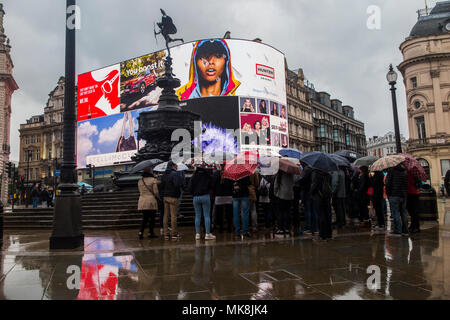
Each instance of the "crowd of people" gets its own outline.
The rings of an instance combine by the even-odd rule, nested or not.
[[[24,192],[17,192],[11,195],[11,203],[18,204],[27,204],[25,205],[31,204],[33,208],[38,208],[39,206],[46,207],[53,207],[54,201],[54,196],[53,189],[36,183],[29,189]]]
[[[161,235],[166,240],[177,240],[181,237],[177,229],[177,217],[182,190],[187,186],[193,198],[193,205],[195,213],[195,240],[201,239],[201,222],[203,216],[205,240],[213,240],[217,237],[212,232],[233,232],[236,237],[250,238],[259,231],[258,227],[263,226],[268,231],[280,236],[301,235],[311,235],[318,240],[332,240],[333,228],[342,228],[349,225],[381,231],[386,229],[388,202],[393,221],[392,236],[400,236],[420,232],[420,225],[417,211],[419,198],[419,189],[421,182],[409,173],[402,164],[382,172],[369,172],[369,167],[339,167],[338,171],[326,172],[313,168],[301,162],[302,171],[300,175],[289,174],[282,171],[270,176],[262,175],[256,171],[252,174],[236,181],[224,178],[224,165],[211,168],[197,167],[187,185],[184,177],[173,162],[169,162],[167,169],[162,175],[155,176],[151,168],[147,168],[138,184],[140,195],[138,209],[143,212],[143,219],[139,235],[140,240],[148,223],[150,224],[149,237],[157,237],[154,232],[156,213],[160,213]],[[369,213],[369,206],[375,213],[377,223],[372,223]],[[258,211],[261,211],[264,221],[258,226]],[[407,212],[412,216],[409,227]],[[300,223],[304,216],[304,224]]]

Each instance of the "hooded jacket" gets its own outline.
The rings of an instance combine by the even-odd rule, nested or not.
[[[226,42],[222,39],[212,39],[208,40],[197,41],[194,48],[192,53],[191,60],[189,75],[189,79],[188,83],[176,91],[177,95],[180,101],[194,98],[198,98],[202,97],[200,88],[198,71],[196,63],[197,59],[197,54],[200,48],[204,45],[208,43],[216,43],[222,46],[226,53],[227,58],[225,68],[225,77],[223,77],[224,83],[222,83],[222,90],[220,96],[236,95],[234,94],[241,83],[235,79],[233,74],[231,62],[231,56],[230,51]]]

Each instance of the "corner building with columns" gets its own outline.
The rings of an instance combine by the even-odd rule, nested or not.
[[[403,76],[406,92],[406,101],[408,118],[409,134],[410,138],[407,142],[407,152],[417,158],[427,172],[429,180],[435,189],[443,182],[442,178],[450,167],[450,1],[437,2],[434,9],[418,10],[418,20],[410,34],[400,46],[403,57],[403,61],[398,67]]]

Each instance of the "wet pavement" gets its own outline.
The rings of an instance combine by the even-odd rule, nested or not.
[[[439,199],[440,222],[424,222],[421,233],[399,238],[390,236],[384,232],[373,232],[368,229],[350,227],[334,232],[334,239],[329,242],[315,241],[310,236],[296,237],[274,237],[268,232],[261,231],[250,239],[236,240],[232,234],[218,234],[215,241],[195,241],[193,228],[180,228],[183,237],[178,241],[165,241],[161,239],[150,239],[138,240],[136,230],[85,231],[85,250],[49,251],[48,246],[49,231],[20,231],[8,230],[5,235],[0,262],[0,299],[88,300],[123,300],[127,299],[172,300],[217,300],[302,299],[306,300],[355,299],[385,300],[400,299],[450,299],[450,200],[445,205]],[[379,287],[373,286],[371,281],[372,270],[379,271]]]

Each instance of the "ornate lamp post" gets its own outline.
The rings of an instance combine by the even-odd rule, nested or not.
[[[75,32],[76,26],[70,23],[73,19],[73,15],[72,11],[76,9],[76,0],[66,0],[66,33],[65,66],[65,95],[64,99],[63,158],[60,183],[58,187],[60,191],[55,201],[54,213],[53,230],[50,240],[50,249],[73,249],[83,246],[84,242],[84,236],[82,232],[82,224],[81,219],[82,215],[81,200],[76,182],[75,135],[75,75]]]
[[[402,151],[400,136],[399,124],[398,119],[397,103],[396,98],[396,90],[395,86],[398,76],[396,72],[394,70],[392,64],[390,64],[389,71],[387,74],[387,80],[388,82],[391,86],[390,91],[391,89],[392,101],[393,108],[394,122],[395,133],[396,147],[396,152],[400,154]]]

